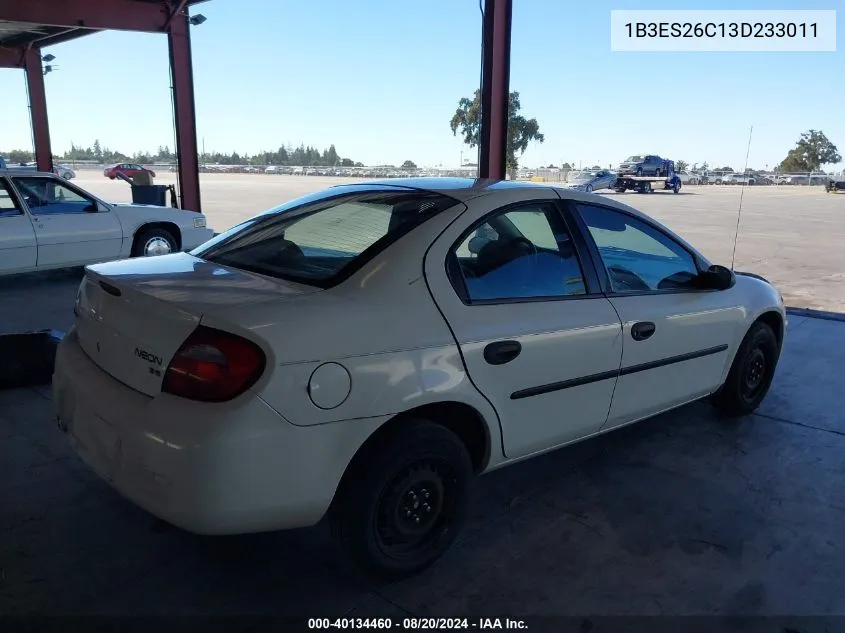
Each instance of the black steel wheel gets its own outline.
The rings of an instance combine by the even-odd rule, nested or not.
[[[333,532],[353,560],[371,574],[385,578],[399,578],[419,572],[439,559],[448,549],[463,526],[473,469],[467,449],[456,435],[444,427],[425,420],[409,419],[386,436],[377,439],[357,456],[344,476],[329,514]]]
[[[774,376],[780,352],[778,339],[769,325],[757,321],[749,330],[738,350],[724,385],[711,397],[711,401],[719,411],[729,416],[747,415],[757,409],[767,394]]]

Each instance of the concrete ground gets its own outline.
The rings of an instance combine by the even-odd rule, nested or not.
[[[792,316],[784,353],[773,388],[759,413],[733,423],[718,420],[707,404],[699,403],[600,438],[480,478],[467,531],[443,561],[418,577],[391,584],[368,583],[346,562],[322,526],[293,532],[222,538],[196,537],[161,523],[117,495],[77,459],[56,427],[47,387],[0,392],[0,614],[213,615],[379,616],[534,615],[845,615],[845,546],[841,537],[845,513],[845,423],[838,398],[845,355],[844,323]]]
[[[838,397],[845,358],[845,323],[792,315],[778,375],[759,413],[732,423],[719,420],[706,403],[697,403],[623,430],[485,476],[477,482],[469,526],[455,547],[438,565],[417,577],[393,584],[372,583],[357,575],[321,526],[292,532],[227,538],[196,537],[161,523],[117,495],[78,460],[56,427],[48,387],[0,392],[0,614],[206,615],[407,616],[632,615],[845,615],[845,547],[841,537],[845,511],[845,418]],[[753,257],[737,263],[798,290],[808,289],[818,307],[845,306],[841,263],[831,250],[837,237],[842,244],[841,198],[803,191],[747,190],[743,224],[761,231],[775,218],[782,232],[759,234]],[[0,331],[69,327],[79,271],[24,276],[0,280]],[[716,259],[703,240],[718,247],[739,190],[694,191],[684,195],[629,196],[638,206],[665,220]],[[291,189],[286,177],[221,175],[203,181],[208,214],[216,225],[227,224],[306,190]],[[125,184],[102,182],[91,190],[117,200]],[[789,213],[797,209],[812,221],[786,228]],[[237,184],[243,199],[214,197]],[[800,262],[815,269],[790,270]]]
[[[647,195],[601,193],[630,204],[663,222],[692,243],[714,262],[731,265],[740,199],[742,194],[742,212],[736,251],[736,268],[760,274],[774,282],[782,292],[788,304],[800,307],[845,312],[845,211],[845,196],[827,194],[822,187],[750,187],[724,186],[688,186],[678,195],[662,191]],[[293,198],[352,180],[342,178],[253,174],[202,174],[201,181],[204,210],[211,226],[220,232],[255,214]],[[122,181],[109,181],[98,172],[80,171],[76,183],[107,200],[130,201],[130,187]],[[156,183],[173,183],[174,174],[162,173]]]

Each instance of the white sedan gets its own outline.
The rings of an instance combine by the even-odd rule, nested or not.
[[[786,330],[785,308],[778,291],[762,278],[715,266],[672,231],[626,205],[593,195],[526,183],[426,178],[343,185],[290,202],[240,224],[190,253],[89,266],[75,302],[76,322],[58,349],[53,386],[59,426],[83,460],[125,497],[171,524],[202,534],[248,533],[313,525],[326,515],[351,556],[365,568],[390,577],[412,573],[432,563],[449,547],[464,520],[472,477],[707,397],[725,414],[744,415],[758,408],[772,381]]]
[[[203,214],[173,208],[145,205],[109,204],[52,173],[0,171],[0,275],[77,266],[129,257],[158,255],[192,249],[214,236]]]

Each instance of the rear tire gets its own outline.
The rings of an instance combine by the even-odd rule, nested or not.
[[[133,244],[132,257],[155,256],[173,253],[178,251],[177,241],[170,231],[160,228],[150,228],[152,229],[143,230],[138,233]]]
[[[740,345],[726,380],[722,387],[709,398],[712,404],[723,414],[729,417],[736,417],[750,414],[757,409],[766,395],[773,379],[780,352],[777,339],[771,327],[761,322],[753,324]]]
[[[423,419],[412,419],[403,424],[401,431],[382,438],[356,457],[344,476],[329,513],[329,520],[333,533],[353,561],[370,574],[387,579],[396,579],[417,573],[437,561],[451,546],[465,521],[473,468],[467,449],[458,437],[446,428]]]

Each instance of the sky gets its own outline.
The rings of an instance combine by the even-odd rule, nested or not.
[[[475,158],[477,153],[452,134],[448,123],[461,97],[470,96],[479,87],[481,20],[478,0],[314,0],[211,0],[191,8],[208,19],[192,29],[199,150],[248,153],[302,143],[323,149],[334,143],[339,154],[367,164],[400,164],[408,158],[419,165],[452,167]],[[743,169],[752,125],[749,168],[774,168],[806,129],[820,129],[845,153],[844,81],[845,47],[833,52],[798,53],[664,52],[611,52],[610,47],[610,10],[644,8],[642,0],[514,0],[510,89],[520,92],[523,115],[537,119],[546,142],[529,146],[520,163],[532,167],[549,164],[615,165],[631,154],[654,153],[673,159]],[[107,31],[44,49],[56,56],[56,70],[45,77],[53,152],[94,143],[129,154],[174,145],[166,39],[162,35]],[[24,73],[0,68],[0,151],[32,148]],[[646,6],[650,9],[842,9],[841,0],[662,1]],[[840,28],[845,10],[836,16]]]

